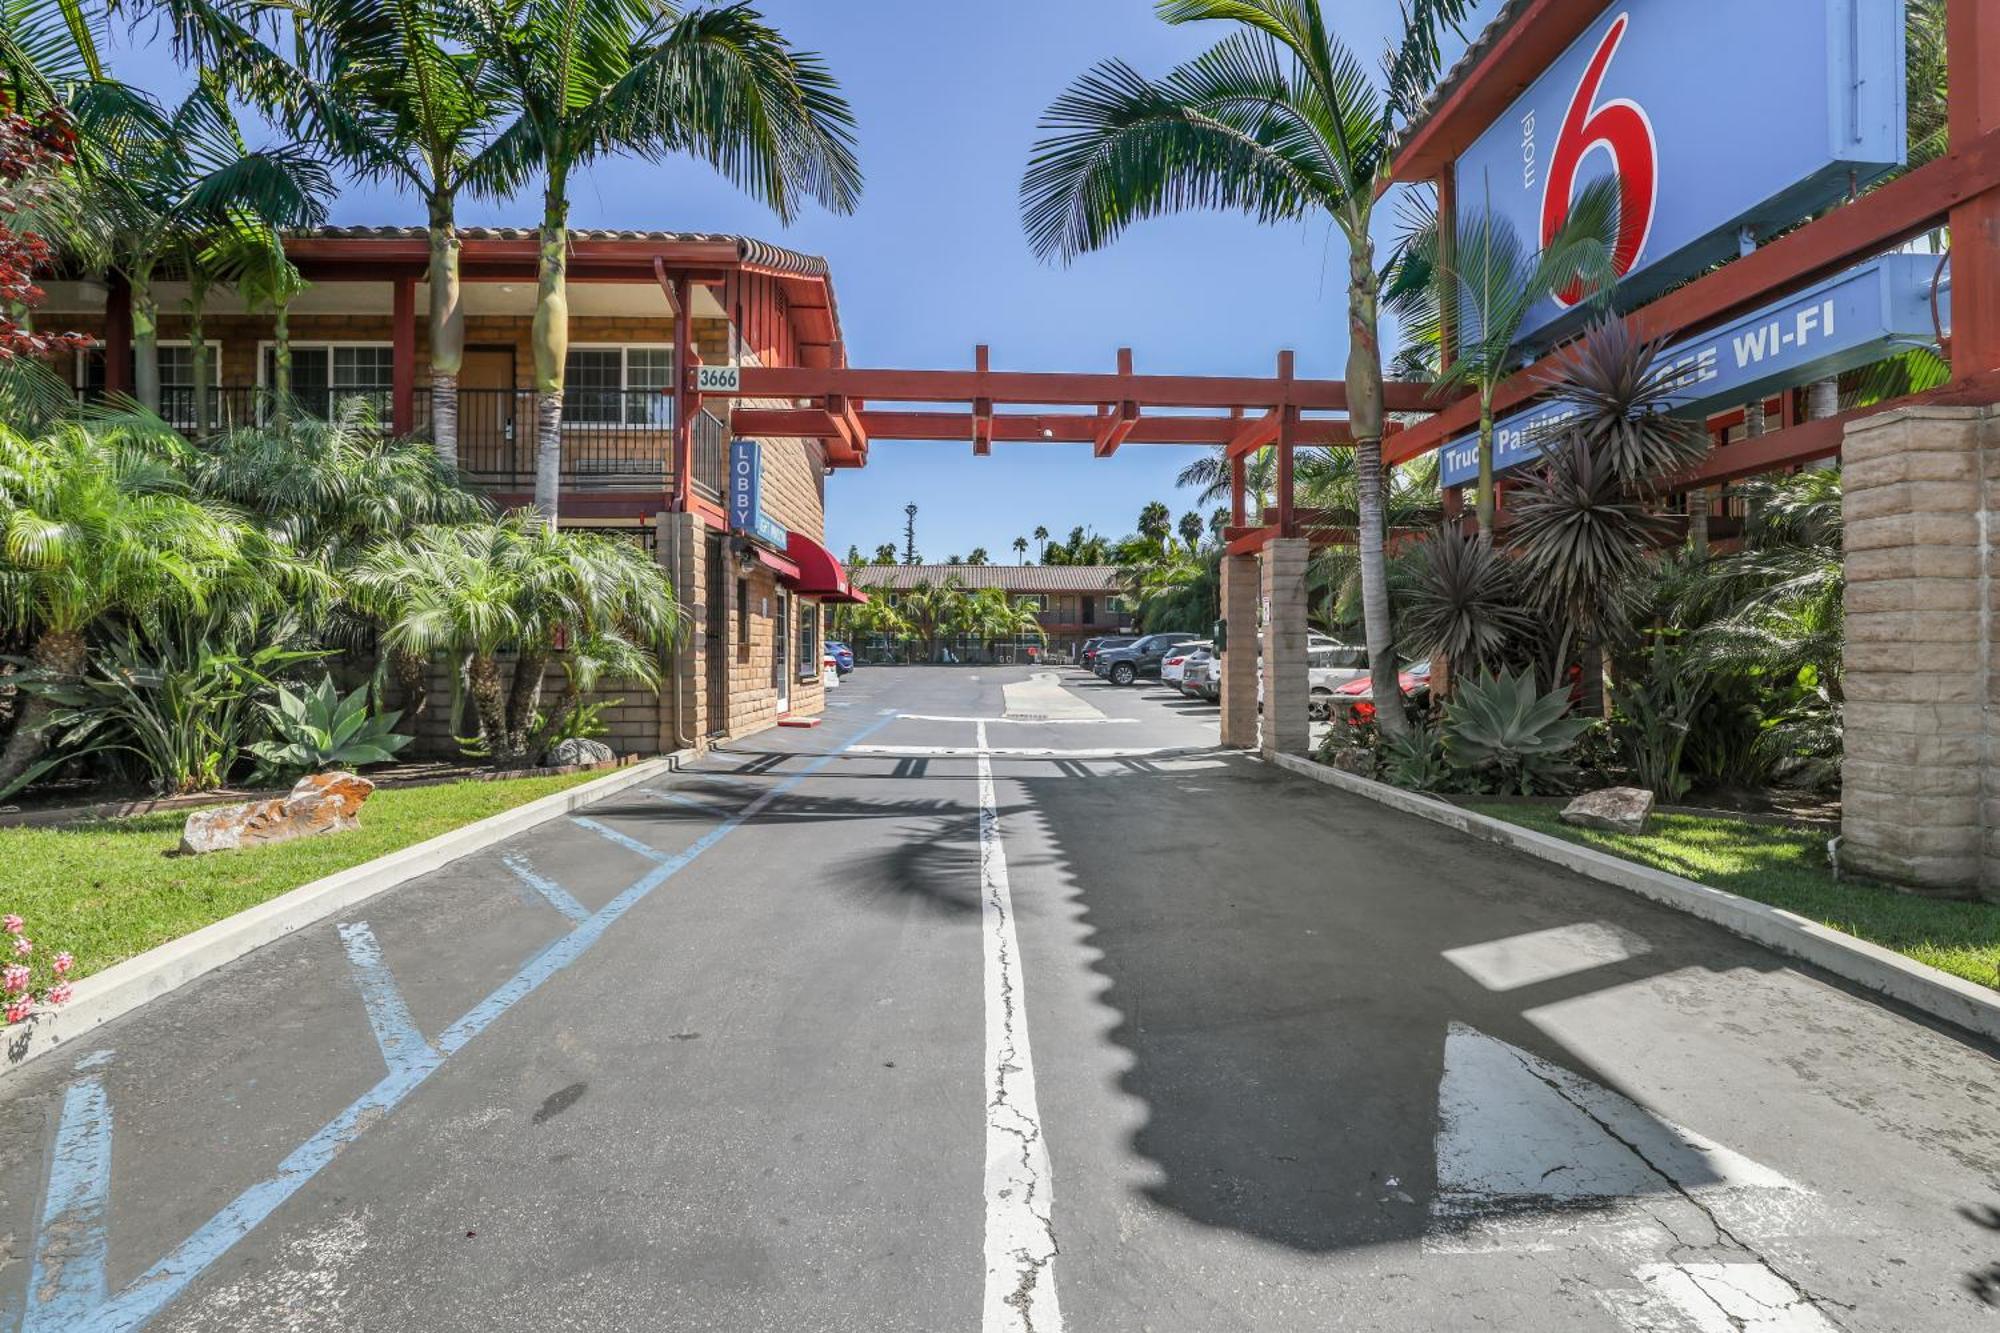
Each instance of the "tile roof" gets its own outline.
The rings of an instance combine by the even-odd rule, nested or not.
[[[684,243],[734,243],[744,263],[810,277],[824,277],[830,272],[824,259],[776,246],[753,238],[727,234],[634,229],[573,228],[568,232],[572,240],[649,242],[657,244]],[[394,226],[328,225],[295,234],[315,237],[361,239],[423,239],[429,234],[425,226]],[[534,240],[539,232],[534,227],[461,226],[457,232],[463,240]]]
[[[848,572],[853,583],[873,590],[902,591],[955,576],[969,589],[1000,588],[1012,593],[1118,593],[1118,567],[1106,565],[1074,566],[933,564],[886,566],[868,565],[851,568]]]
[[[1533,0],[1504,0],[1501,8],[1485,29],[1472,40],[1458,60],[1445,71],[1422,105],[1392,137],[1390,145],[1390,159],[1397,157],[1442,104],[1487,55],[1493,46],[1520,18]]]

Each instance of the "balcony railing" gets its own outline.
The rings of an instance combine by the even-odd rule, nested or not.
[[[665,490],[673,473],[673,397],[658,390],[567,389],[560,429],[562,444],[561,484],[564,490]],[[532,491],[535,475],[536,394],[531,390],[464,388],[459,391],[458,453],[461,470],[473,485],[500,490]],[[263,385],[225,385],[209,391],[206,423],[212,433],[258,425],[271,419],[275,395]],[[723,495],[728,439],[726,423],[704,410],[693,424],[694,480],[698,492],[715,501]],[[325,420],[357,398],[368,402],[378,430],[387,430],[393,417],[390,391],[306,388],[293,391],[294,412]],[[186,433],[197,432],[197,406],[192,385],[162,387],[160,416]],[[433,425],[431,389],[417,387],[413,400],[415,434],[428,435]]]

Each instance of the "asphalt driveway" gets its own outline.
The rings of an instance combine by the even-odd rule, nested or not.
[[[840,689],[819,731],[769,733],[454,865],[263,950],[0,1081],[0,1326],[29,1330],[822,1330],[1011,1333],[1331,1329],[1942,1330],[2000,1328],[2000,1060],[1993,1049],[1880,1004],[1703,923],[1217,749],[1214,710],[1064,671],[863,668]]]

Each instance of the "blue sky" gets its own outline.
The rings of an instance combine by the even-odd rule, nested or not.
[[[1301,376],[1339,376],[1345,361],[1343,249],[1324,224],[1268,228],[1232,215],[1191,215],[1143,224],[1112,247],[1065,268],[1037,262],[1019,227],[1017,188],[1043,110],[1071,80],[1100,58],[1118,56],[1156,74],[1223,35],[1215,24],[1172,28],[1154,18],[1151,0],[1020,0],[1004,5],[931,0],[763,0],[762,10],[795,44],[822,51],[856,109],[867,188],[858,212],[842,218],[812,212],[789,229],[695,162],[599,164],[574,187],[573,224],[743,232],[829,258],[853,364],[901,368],[970,367],[975,343],[989,343],[996,369],[1113,370],[1116,348],[1130,345],[1141,373],[1271,374],[1279,349],[1295,349]],[[993,457],[975,460],[962,442],[875,444],[866,470],[839,472],[828,484],[828,545],[837,552],[901,539],[904,504],[918,503],[918,549],[930,560],[984,545],[997,560],[1012,560],[1010,542],[1041,524],[1060,535],[1079,523],[1115,538],[1131,530],[1141,505],[1162,498],[1179,514],[1196,499],[1172,483],[1193,449],[1130,446],[1111,460],[1091,460],[1087,446],[997,445]],[[1397,11],[1393,0],[1322,0],[1348,41],[1372,62]],[[163,44],[139,36],[120,42],[115,67],[122,76],[167,95],[187,82]],[[419,223],[416,201],[381,187],[349,186],[333,208],[337,223]],[[531,194],[511,201],[467,201],[462,222],[534,225],[539,211]]]

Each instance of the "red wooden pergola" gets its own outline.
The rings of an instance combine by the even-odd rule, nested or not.
[[[1343,382],[1295,378],[1291,352],[1282,352],[1271,378],[1138,375],[1125,349],[1113,374],[993,372],[983,345],[971,370],[871,370],[846,367],[837,347],[822,368],[744,369],[735,391],[707,395],[785,401],[789,407],[737,407],[732,420],[737,435],[819,438],[832,466],[861,466],[872,440],[969,441],[974,455],[989,455],[994,441],[1090,443],[1096,456],[1109,458],[1125,445],[1188,444],[1226,447],[1233,476],[1229,553],[1253,554],[1276,536],[1338,537],[1339,517],[1303,512],[1293,504],[1293,452],[1296,445],[1351,443]],[[1669,339],[1699,333],[1947,223],[1952,231],[1953,333],[1946,346],[1955,377],[1940,389],[1820,420],[1804,421],[1790,394],[1782,398],[1777,431],[1716,448],[1702,465],[1674,481],[1676,491],[1698,488],[1838,454],[1846,426],[1858,417],[1916,403],[1985,404],[2000,401],[2000,0],[1948,0],[1950,150],[1942,157],[1627,315],[1627,321],[1645,339]],[[1551,62],[1609,8],[1613,0],[1531,0],[1443,92],[1431,114],[1407,132],[1393,162],[1393,182],[1434,182],[1446,223],[1455,207],[1455,160]],[[1477,427],[1478,407],[1469,390],[1442,396],[1429,385],[1387,384],[1385,410],[1425,416],[1407,429],[1390,426],[1383,457],[1391,464],[1410,461]],[[1244,459],[1271,445],[1277,449],[1276,507],[1254,516],[1245,513]],[[1499,385],[1495,407],[1508,413],[1546,392],[1557,362],[1551,355]]]

